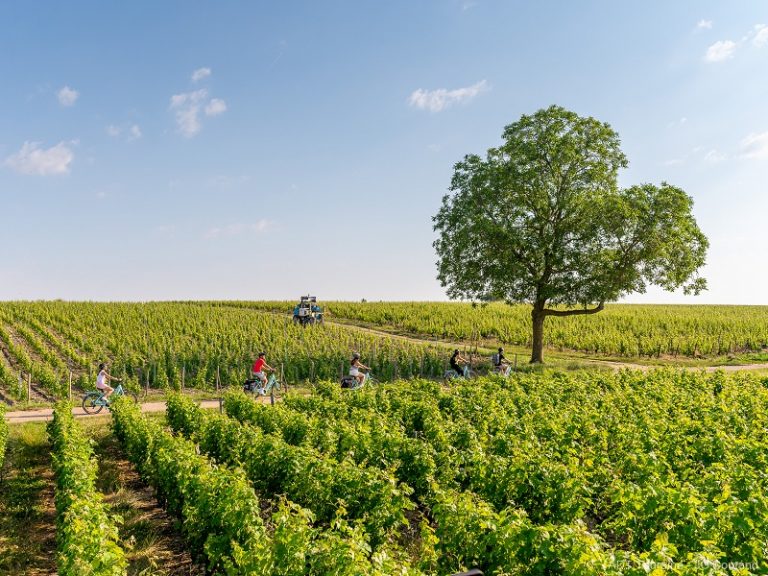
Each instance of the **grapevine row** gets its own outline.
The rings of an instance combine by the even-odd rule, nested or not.
[[[124,552],[120,546],[117,527],[99,492],[95,488],[97,466],[89,440],[73,419],[71,404],[63,402],[57,405],[49,429],[49,435],[53,450],[52,454],[55,485],[57,559],[58,573],[62,576],[121,576],[126,574],[127,564]]]

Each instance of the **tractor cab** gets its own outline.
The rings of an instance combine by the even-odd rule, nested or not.
[[[317,297],[308,295],[306,296],[301,296],[300,301],[294,308],[293,313],[293,322],[305,326],[310,324],[323,323],[323,311],[321,307],[317,305]]]

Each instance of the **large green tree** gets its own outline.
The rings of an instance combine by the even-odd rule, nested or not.
[[[543,362],[543,330],[546,317],[598,313],[608,303],[630,293],[643,292],[650,285],[697,294],[707,286],[697,272],[705,262],[708,242],[692,215],[692,200],[684,191],[667,183],[635,185],[621,190],[617,183],[618,170],[628,165],[617,133],[607,124],[554,106],[526,116],[505,128],[501,146],[488,150],[485,158],[470,154],[456,165],[450,189],[433,221],[438,237],[434,244],[438,257],[438,277],[450,297],[473,300],[499,299],[512,303],[526,302],[532,305],[532,363]]]

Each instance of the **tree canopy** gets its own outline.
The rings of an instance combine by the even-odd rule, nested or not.
[[[634,185],[620,190],[617,173],[629,163],[621,149],[619,136],[609,125],[553,105],[505,127],[500,147],[489,149],[485,157],[469,155],[455,165],[451,185],[433,222],[438,237],[434,244],[438,257],[438,278],[451,298],[474,300],[498,299],[512,303],[527,302],[532,304],[533,338],[532,362],[543,362],[543,327],[545,316],[562,316],[600,312],[606,303],[628,294],[644,292],[650,284],[697,295],[707,284],[697,273],[705,262],[708,242],[692,214],[693,200],[681,189],[666,183]]]

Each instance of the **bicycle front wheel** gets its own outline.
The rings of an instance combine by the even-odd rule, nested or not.
[[[87,394],[83,397],[82,406],[83,410],[88,414],[97,414],[101,411],[104,406],[103,404],[98,402],[101,398],[101,394],[93,392]]]

